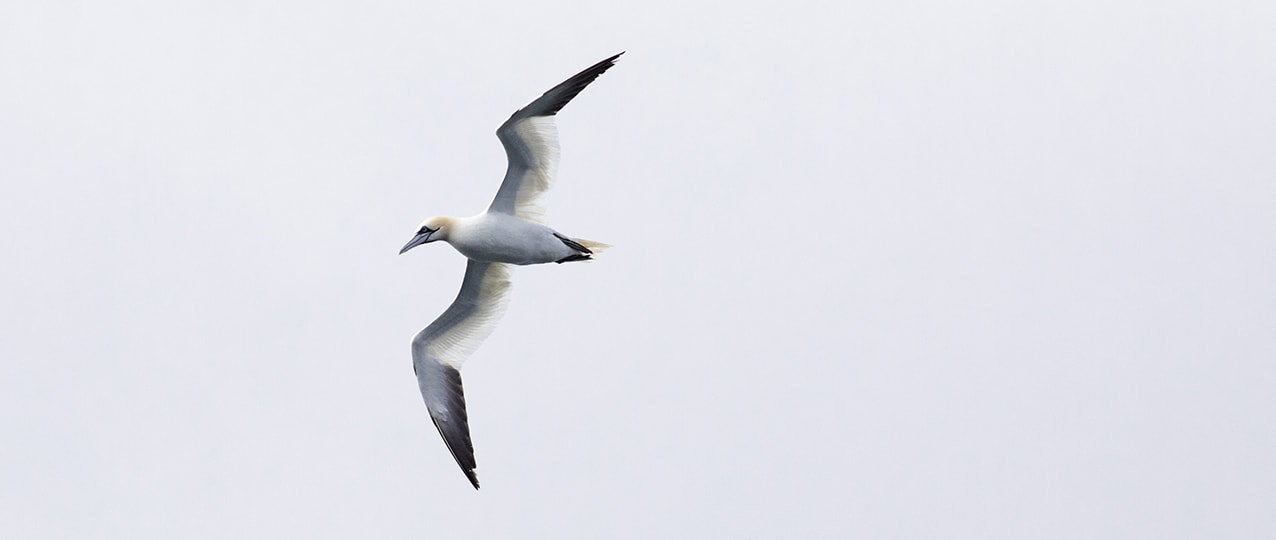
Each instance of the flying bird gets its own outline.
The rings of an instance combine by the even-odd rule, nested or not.
[[[510,266],[589,260],[609,246],[599,242],[571,237],[544,225],[541,198],[554,182],[559,152],[555,115],[587,86],[615,64],[622,52],[595,64],[554,87],[516,112],[495,131],[507,153],[508,167],[502,183],[487,211],[471,217],[433,217],[426,219],[400,253],[434,241],[445,241],[468,259],[460,291],[451,305],[434,321],[416,335],[412,342],[413,366],[423,398],[433,422],[456,461],[476,490],[479,486],[460,373],[463,363],[491,333],[507,308],[510,286]]]

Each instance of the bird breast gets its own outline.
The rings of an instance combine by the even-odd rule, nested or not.
[[[571,250],[555,237],[553,229],[511,216],[484,214],[476,217],[458,220],[448,238],[449,243],[462,254],[471,259],[484,262],[496,262],[523,265],[553,262],[570,254]]]

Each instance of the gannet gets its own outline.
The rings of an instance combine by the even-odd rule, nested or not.
[[[456,461],[476,490],[479,486],[460,373],[463,363],[491,333],[509,303],[510,266],[590,260],[609,245],[598,242],[570,237],[544,225],[540,198],[554,182],[559,152],[555,115],[588,85],[615,64],[622,52],[595,64],[554,87],[515,113],[495,131],[507,152],[508,166],[503,182],[485,213],[469,217],[432,217],[424,221],[400,254],[420,245],[444,240],[468,259],[460,291],[450,306],[434,321],[416,335],[412,342],[413,366],[425,404],[433,422]]]

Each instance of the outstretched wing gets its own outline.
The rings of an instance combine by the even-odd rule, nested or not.
[[[488,263],[469,260],[460,292],[447,310],[415,337],[412,346],[414,368],[423,398],[435,425],[458,464],[476,489],[480,486],[475,472],[476,464],[470,435],[460,372],[463,363],[491,333],[506,310],[510,285],[508,264]]]
[[[488,211],[514,215],[540,224],[544,211],[539,202],[540,196],[552,186],[559,157],[558,136],[553,117],[589,84],[615,64],[622,52],[592,66],[554,87],[532,102],[514,113],[496,132],[508,156],[508,169],[502,184]]]

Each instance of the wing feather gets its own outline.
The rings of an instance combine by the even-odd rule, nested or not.
[[[508,265],[469,260],[460,292],[448,309],[415,337],[412,343],[413,360],[420,390],[432,420],[459,466],[477,490],[479,485],[475,471],[476,465],[469,429],[460,370],[463,363],[491,333],[507,308],[510,285]]]
[[[540,201],[541,195],[552,187],[559,157],[558,136],[554,116],[589,84],[615,64],[622,52],[591,66],[549,90],[526,106],[518,110],[496,131],[507,153],[508,163],[507,173],[488,211],[505,213],[539,223],[543,220],[544,211]]]

